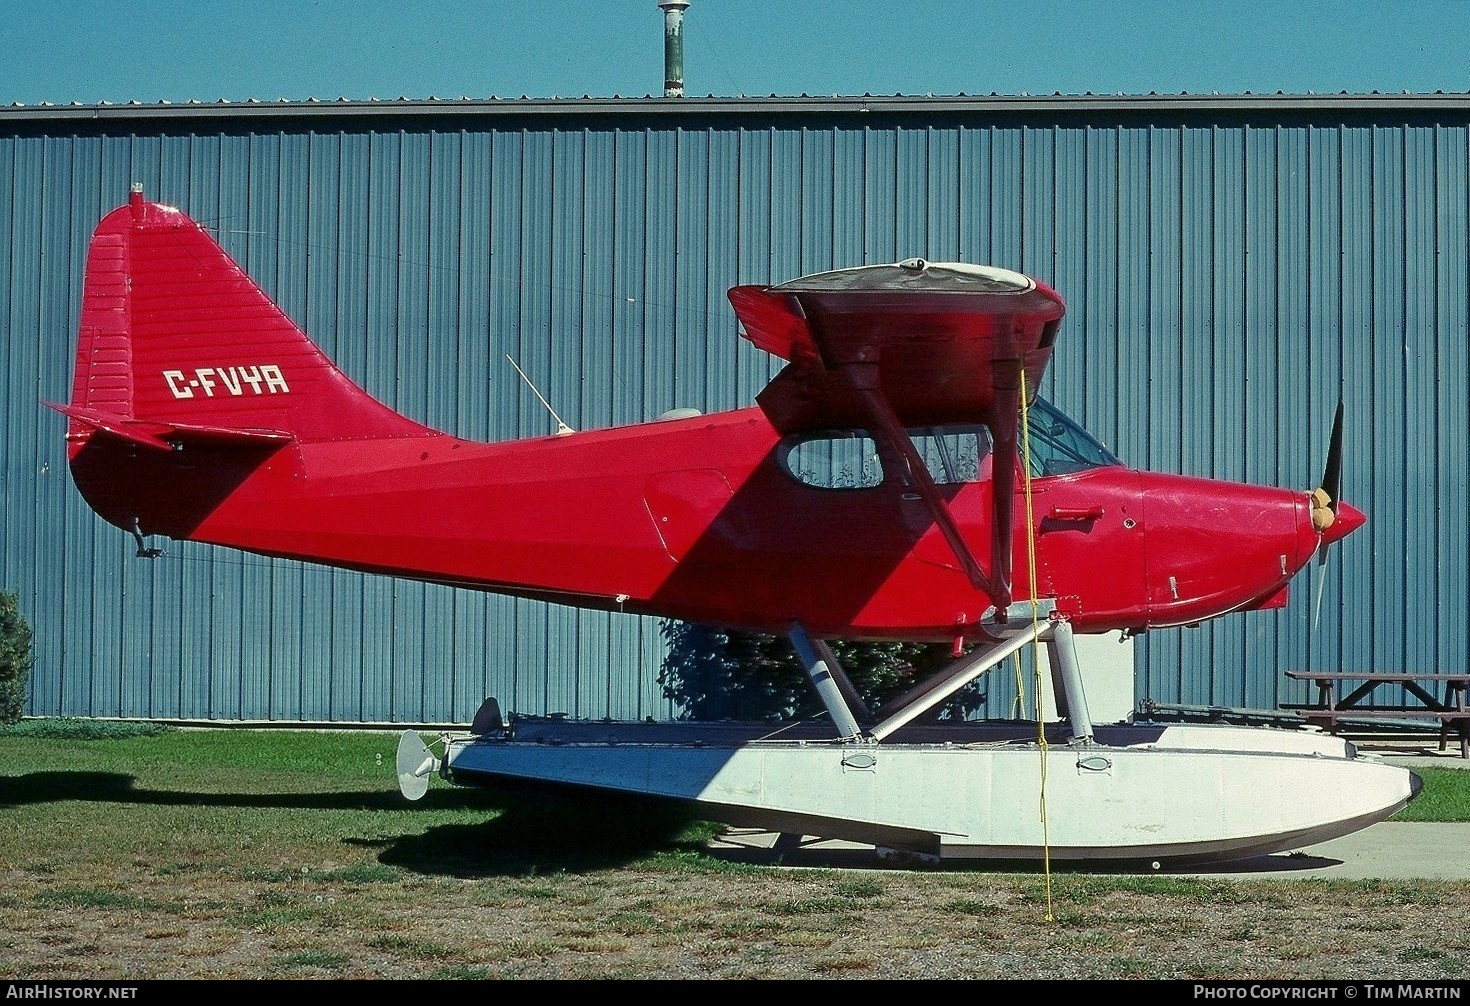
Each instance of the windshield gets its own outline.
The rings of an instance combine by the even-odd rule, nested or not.
[[[1038,397],[1029,409],[1030,435],[1030,473],[1032,477],[1063,475],[1103,466],[1116,465],[1120,463],[1109,451],[1078,425],[1048,402]]]

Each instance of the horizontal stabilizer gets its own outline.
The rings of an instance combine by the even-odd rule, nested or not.
[[[283,445],[296,439],[292,434],[276,430],[227,428],[212,426],[129,419],[119,415],[77,406],[45,403],[49,407],[94,430],[145,448],[167,452],[194,446],[263,448]]]

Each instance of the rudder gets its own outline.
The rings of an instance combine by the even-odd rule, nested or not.
[[[274,432],[302,441],[422,436],[435,432],[381,404],[342,373],[201,226],[176,208],[145,201],[136,186],[128,203],[105,216],[94,233],[87,260],[71,406],[72,424],[98,425],[81,417],[101,415],[131,425],[161,424],[200,429]]]

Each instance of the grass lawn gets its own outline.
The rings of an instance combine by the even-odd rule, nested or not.
[[[1457,920],[1470,883],[1245,879],[987,872],[964,868],[935,871],[803,869],[745,865],[705,851],[713,826],[624,801],[500,795],[436,783],[421,803],[405,803],[394,780],[396,732],[167,729],[105,722],[39,720],[0,730],[0,973],[9,978],[504,978],[1121,977],[1463,978],[1470,974],[1470,937]],[[1427,768],[1424,793],[1409,809],[1415,820],[1467,820],[1470,771]]]

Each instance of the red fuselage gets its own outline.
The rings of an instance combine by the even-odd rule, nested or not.
[[[832,637],[937,640],[981,635],[990,602],[969,582],[918,496],[875,461],[875,472],[828,481],[798,477],[792,451],[758,407],[724,413],[504,443],[476,443],[428,431],[422,436],[290,443],[284,446],[141,451],[103,435],[73,434],[71,460],[77,483],[95,509],[123,528],[222,545],[267,554],[586,607],[636,612],[778,633],[799,621],[813,634]],[[1029,521],[1023,481],[993,486],[983,458],[971,458],[965,475],[942,486],[950,509],[974,553],[988,560],[994,492],[1015,493],[1015,598],[1053,597],[1078,631],[1134,630],[1198,622],[1228,612],[1283,604],[1286,585],[1325,538],[1313,528],[1308,493],[1142,472],[1114,463],[1091,463],[1064,475],[1039,474],[1031,481]],[[1336,539],[1362,523],[1362,515],[1345,505],[1326,537]],[[1034,591],[1027,538],[1034,534]]]
[[[1015,602],[1050,597],[1080,632],[1193,624],[1232,611],[1282,605],[1288,581],[1318,549],[1364,522],[1353,508],[1323,502],[1339,480],[1340,412],[1317,509],[1308,493],[1131,471],[1044,400],[1023,406],[1044,372],[1065,306],[1046,284],[999,268],[918,260],[815,274],[772,287],[736,287],[729,292],[746,339],[789,362],[747,410],[512,442],[472,443],[427,428],[378,402],[340,371],[196,222],[135,192],[97,225],[87,259],[71,403],[54,406],[67,416],[71,467],[79,490],[102,517],[138,536],[160,534],[301,560],[570,604],[783,633],[797,622],[819,637],[954,641],[983,635],[996,619],[1024,617]]]

